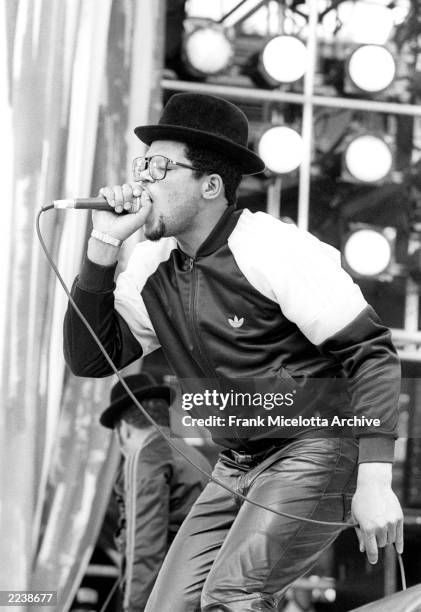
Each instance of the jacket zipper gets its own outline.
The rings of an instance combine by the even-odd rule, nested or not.
[[[217,377],[212,366],[203,352],[201,346],[199,333],[197,333],[196,312],[196,274],[195,259],[190,257],[189,260],[189,270],[192,274],[192,286],[190,302],[190,309],[192,320],[192,328],[193,334],[197,348],[204,366],[203,368],[209,379],[213,379],[215,387],[220,390],[217,380]],[[240,441],[241,439],[237,431],[233,431],[236,440]]]
[[[196,317],[196,282],[197,276],[195,264],[195,258],[189,257],[189,270],[192,275],[192,287],[190,301],[190,309],[192,321],[192,328],[196,346],[197,346],[202,362],[205,367],[203,368],[208,378],[212,379],[216,378],[213,368],[203,352],[201,346]]]

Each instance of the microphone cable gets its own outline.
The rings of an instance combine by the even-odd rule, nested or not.
[[[105,612],[107,609],[111,601],[113,596],[117,589],[122,583],[123,582],[123,578],[118,577],[115,581],[108,594],[99,612]]]
[[[215,483],[231,494],[243,501],[282,517],[303,522],[310,524],[333,527],[344,529],[358,526],[351,522],[331,522],[312,519],[295,515],[274,509],[249,498],[245,495],[233,490],[227,485],[220,481],[204,470],[192,460],[171,441],[171,439],[145,410],[134,395],[115,365],[108,353],[88,321],[78,307],[74,300],[49,252],[43,239],[40,227],[40,218],[43,213],[54,208],[53,204],[45,207],[41,207],[37,214],[36,221],[36,232],[42,248],[46,256],[72,307],[83,323],[97,345],[109,365],[117,377],[130,398],[136,406],[155,429],[166,441],[168,445],[180,455],[211,482]],[[400,553],[396,551],[399,561],[402,585],[404,590],[406,589],[406,583],[404,569]]]

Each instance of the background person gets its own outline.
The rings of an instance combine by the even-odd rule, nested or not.
[[[207,482],[207,478],[169,446],[159,433],[133,403],[120,382],[111,390],[111,403],[100,417],[100,424],[115,431],[123,458],[114,488],[120,510],[119,531],[117,535],[117,546],[123,558],[123,609],[128,612],[142,612],[145,606],[167,551],[185,517]],[[169,436],[169,420],[170,388],[163,385],[157,385],[150,375],[143,373],[125,377],[125,381],[147,412]],[[181,439],[173,438],[173,443],[188,457],[209,474],[212,468],[200,452],[188,445]]]

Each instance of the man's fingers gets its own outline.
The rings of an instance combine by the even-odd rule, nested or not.
[[[115,185],[113,189],[114,193],[115,206],[115,210],[117,213],[122,212],[124,203],[123,196],[123,191],[121,186],[119,185]]]
[[[113,187],[106,186],[99,190],[99,195],[103,196],[116,213],[120,213],[124,210],[130,212],[135,213],[139,211],[141,202],[140,197],[144,191],[140,183],[133,182],[129,182],[120,186],[116,185]]]
[[[381,527],[383,528],[378,528],[376,532],[376,539],[378,548],[384,548],[388,543],[388,528],[386,527]]]
[[[377,563],[378,557],[378,548],[382,548],[389,544],[395,543],[395,546],[398,553],[403,554],[403,518],[398,521],[389,523],[387,527],[379,529],[375,532],[361,532],[361,536],[366,550],[367,557],[370,563],[373,564]],[[359,535],[360,545],[360,551],[361,549],[361,541]],[[356,529],[358,535],[358,530]]]
[[[363,537],[368,561],[372,564],[376,564],[378,560],[378,549],[376,537],[375,533],[363,533]]]
[[[359,549],[361,553],[363,553],[365,552],[365,548],[364,541],[361,531],[358,527],[355,527],[355,531],[359,542]]]
[[[396,523],[391,523],[388,525],[387,532],[387,543],[388,545],[393,544],[396,540],[396,527],[397,527]]]
[[[394,542],[399,553],[403,548],[403,514],[398,500],[388,484],[377,483],[378,471],[382,472],[383,463],[368,463],[359,465],[370,469],[363,471],[362,480],[358,486],[352,502],[352,516],[361,531],[360,548],[362,539],[369,562],[375,564],[378,559],[378,549]],[[383,474],[384,477],[391,478],[391,466],[387,466],[388,472]],[[371,479],[366,476],[372,471]]]
[[[134,197],[132,188],[129,183],[128,185],[127,183],[122,185],[122,189],[123,199],[124,204],[123,205],[125,210],[131,210],[133,202]]]
[[[114,192],[112,188],[110,187],[104,187],[99,190],[99,195],[103,196],[107,201],[110,206],[114,208],[115,206],[114,196]]]
[[[398,522],[396,528],[396,533],[395,546],[398,553],[401,554],[403,553],[404,544],[403,525],[403,518],[401,518]]]
[[[143,190],[143,189],[140,183],[136,182],[132,182],[128,183],[132,189],[133,197],[139,197],[141,194]]]

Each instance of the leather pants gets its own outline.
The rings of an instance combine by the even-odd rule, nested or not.
[[[241,500],[211,481],[205,488],[181,527],[167,555],[144,612],[227,612],[276,611],[280,599],[291,583],[311,569],[321,554],[334,540],[340,532],[340,528],[307,523],[294,519],[280,516]],[[212,475],[231,488],[262,504],[284,512],[317,520],[341,522],[348,518],[357,475],[358,443],[351,438],[306,438],[287,442],[280,448],[272,449],[262,460],[262,452],[258,457],[229,450],[222,452]]]

